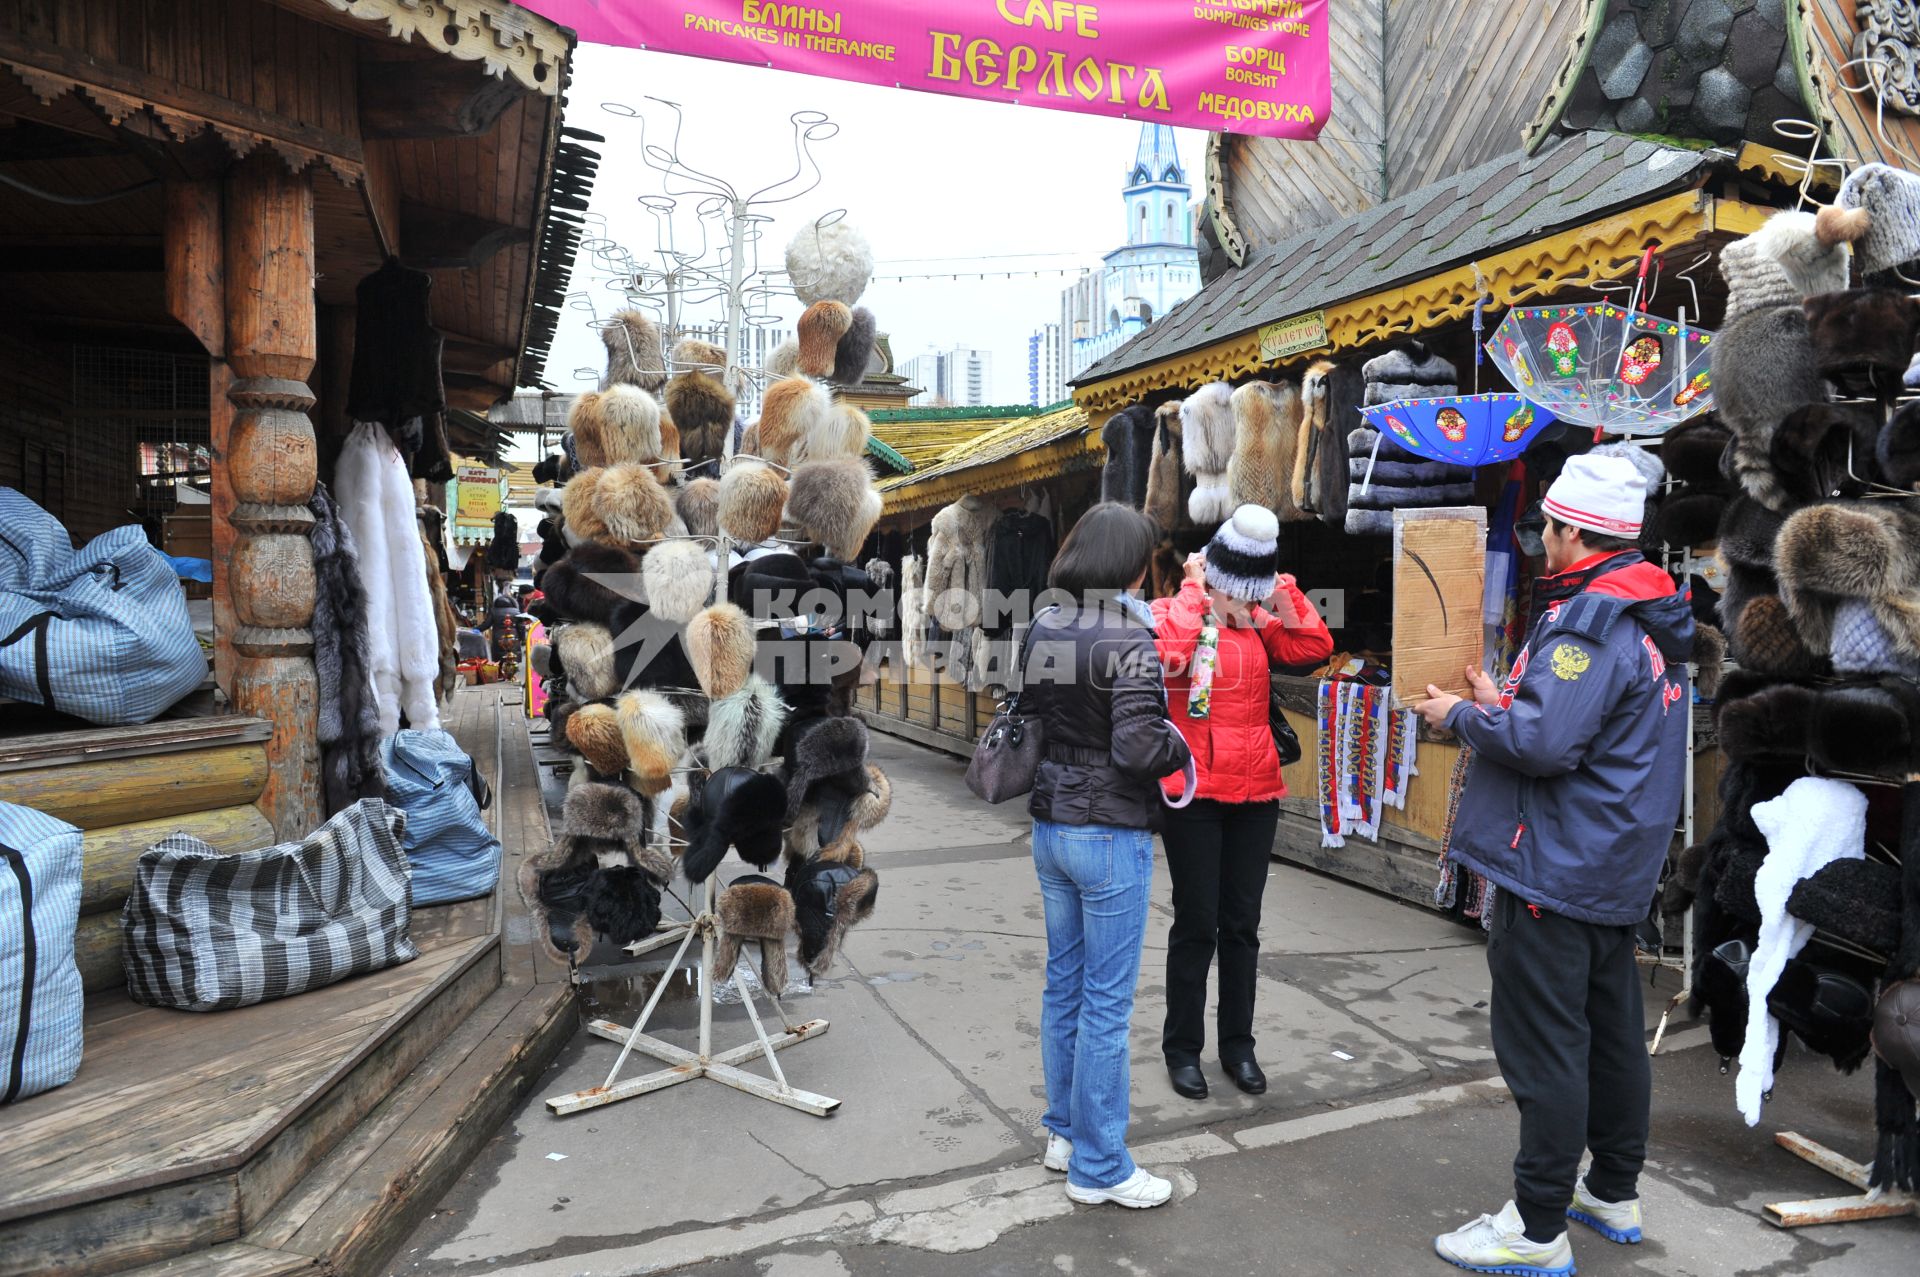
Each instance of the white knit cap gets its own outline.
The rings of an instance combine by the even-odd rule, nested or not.
[[[1560,523],[1615,537],[1637,538],[1641,531],[1647,488],[1639,468],[1624,457],[1584,455],[1569,458],[1542,502],[1544,512]]]

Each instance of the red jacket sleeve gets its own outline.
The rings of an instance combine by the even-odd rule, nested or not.
[[[1176,596],[1154,600],[1151,605],[1155,620],[1155,646],[1160,662],[1168,674],[1179,675],[1187,672],[1209,605],[1206,589],[1199,581],[1185,581]]]
[[[1279,665],[1298,666],[1319,664],[1333,654],[1333,641],[1325,623],[1291,578],[1284,578],[1274,598],[1280,611],[1273,614],[1256,605],[1252,614],[1271,663]]]

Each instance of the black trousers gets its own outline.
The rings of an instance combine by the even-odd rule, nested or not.
[[[1162,1049],[1169,1066],[1199,1063],[1204,1045],[1207,975],[1217,953],[1219,970],[1217,1019],[1219,1059],[1230,1064],[1254,1059],[1253,1016],[1257,969],[1259,923],[1279,813],[1278,801],[1238,804],[1196,798],[1187,808],[1167,811],[1164,837],[1173,890],[1174,919],[1170,934],[1166,982],[1167,1011]]]
[[[1562,1232],[1583,1149],[1593,1152],[1586,1183],[1604,1201],[1635,1198],[1649,1134],[1652,1070],[1645,1042],[1645,1022],[1632,926],[1598,926],[1533,908],[1510,892],[1499,892],[1487,952],[1492,979],[1491,1030],[1498,1065],[1517,1103],[1521,1120],[1521,1148],[1514,1165],[1515,1200],[1534,1238],[1544,1241]]]

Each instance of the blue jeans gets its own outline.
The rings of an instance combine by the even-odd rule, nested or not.
[[[1146,927],[1153,861],[1152,836],[1145,830],[1096,825],[1073,826],[1035,820],[1033,827],[1033,855],[1044,899],[1048,952],[1042,1019],[1042,1050],[1048,1105],[1042,1124],[1074,1144],[1068,1181],[1080,1187],[1106,1188],[1128,1179],[1136,1169],[1124,1143],[1130,1108],[1129,1028]]]

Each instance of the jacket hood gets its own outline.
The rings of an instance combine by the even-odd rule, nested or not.
[[[1666,661],[1679,663],[1691,660],[1694,638],[1694,625],[1689,592],[1677,589],[1671,577],[1662,569],[1644,559],[1637,551],[1627,550],[1596,562],[1590,560],[1576,565],[1553,577],[1543,578],[1543,582],[1584,577],[1584,588],[1576,591],[1621,599],[1629,604],[1626,611],[1654,641]]]

